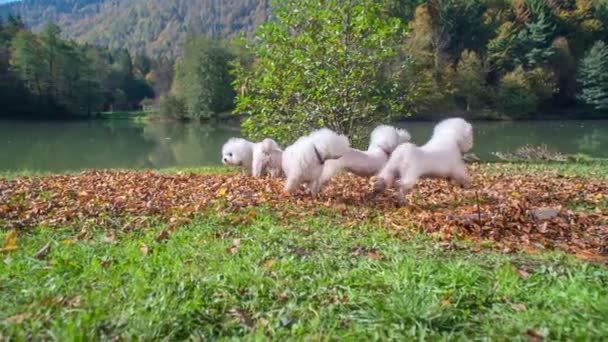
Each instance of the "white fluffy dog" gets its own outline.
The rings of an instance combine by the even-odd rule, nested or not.
[[[431,139],[424,145],[419,147],[409,143],[403,144],[397,147],[379,174],[375,184],[375,191],[380,192],[393,185],[398,178],[399,192],[399,200],[404,201],[406,195],[413,187],[420,177],[440,177],[450,179],[464,187],[469,187],[470,179],[467,173],[462,154],[470,150],[473,146],[473,127],[462,118],[451,118],[442,121],[435,126]]]
[[[380,125],[372,131],[370,139],[370,144],[367,151],[362,151],[351,147],[343,156],[337,159],[326,161],[321,178],[321,184],[324,184],[341,171],[345,170],[360,176],[366,177],[370,177],[377,174],[387,162],[390,156],[397,146],[403,143],[410,141],[411,137],[409,133],[405,130],[386,125]]]
[[[258,177],[269,175],[272,177],[279,177],[281,174],[281,156],[282,152],[278,144],[273,140],[268,138],[259,143],[254,143],[241,138],[230,138],[224,145],[222,149],[222,160],[223,164],[233,166],[241,166],[246,175],[252,175]]]
[[[320,179],[325,164],[328,160],[340,158],[350,149],[350,143],[347,137],[336,133],[327,128],[323,128],[313,132],[310,135],[299,138],[295,143],[284,150],[282,157],[282,167],[286,177],[285,186],[285,191],[291,193],[295,192],[300,184],[306,184],[314,196],[319,192],[321,184]]]

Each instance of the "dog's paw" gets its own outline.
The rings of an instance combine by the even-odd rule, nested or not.
[[[385,182],[379,179],[375,181],[373,187],[373,191],[376,195],[385,191],[387,186]]]
[[[407,205],[408,203],[406,196],[402,193],[398,191],[393,195],[393,199],[397,206],[399,207],[403,207]]]

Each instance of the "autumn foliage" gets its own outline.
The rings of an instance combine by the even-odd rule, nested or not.
[[[253,207],[264,206],[272,208],[277,217],[287,222],[293,217],[315,215],[328,210],[335,215],[336,224],[353,227],[364,222],[378,224],[379,229],[391,229],[406,236],[418,230],[442,240],[450,241],[457,238],[491,245],[502,250],[520,250],[559,249],[587,258],[604,260],[608,255],[607,243],[608,239],[608,185],[605,181],[560,177],[550,172],[515,175],[507,171],[486,173],[480,166],[473,166],[474,187],[465,191],[442,180],[425,180],[419,183],[404,206],[398,206],[391,193],[375,196],[368,179],[342,175],[329,184],[319,198],[314,199],[304,192],[291,196],[283,194],[281,180],[251,178],[235,174],[208,175],[141,172],[90,171],[77,175],[60,175],[38,178],[0,179],[0,229],[20,231],[41,226],[58,227],[72,227],[84,234],[91,228],[127,231],[145,229],[150,221],[166,223],[171,229],[178,229],[182,223],[209,213],[242,213],[242,220],[233,222],[240,225],[256,219]]]

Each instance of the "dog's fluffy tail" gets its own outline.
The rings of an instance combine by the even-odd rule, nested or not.
[[[341,135],[327,128],[322,128],[311,133],[308,137],[308,141],[314,145],[314,146],[325,160],[330,159],[337,159],[344,155],[350,149],[350,143],[348,139],[345,135]]]
[[[260,144],[260,150],[265,153],[269,154],[274,150],[281,150],[280,146],[278,144],[275,140],[269,138],[265,138]]]
[[[409,141],[411,138],[410,134],[404,129],[399,129],[395,127],[387,125],[380,125],[375,128],[372,132],[370,137],[370,141],[369,150],[380,148],[386,152],[391,153],[398,145]]]

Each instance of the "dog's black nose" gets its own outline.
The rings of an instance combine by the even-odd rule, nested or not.
[[[226,164],[227,161],[227,158],[223,158],[223,160]]]

